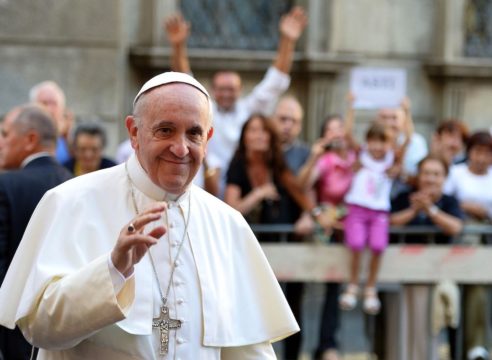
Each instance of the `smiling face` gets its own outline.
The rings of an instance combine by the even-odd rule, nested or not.
[[[325,120],[324,127],[323,126],[322,136],[326,141],[328,143],[335,149],[341,149],[346,147],[346,132],[344,124],[341,118],[336,117],[332,117],[329,119]]]
[[[180,83],[172,83],[151,90],[139,98],[135,111],[135,115],[127,117],[126,122],[133,148],[140,163],[152,181],[165,191],[176,194],[181,194],[192,180],[199,168],[205,155],[207,142],[211,135],[208,102],[206,96],[191,85]]]
[[[377,160],[381,160],[385,158],[386,154],[390,148],[390,145],[389,141],[384,141],[380,139],[368,139],[367,142],[367,150],[372,157]]]
[[[463,137],[461,133],[457,131],[444,131],[439,135],[439,140],[441,147],[441,151],[446,155],[452,159],[463,151],[464,146]]]
[[[271,137],[269,132],[265,127],[264,123],[261,118],[257,117],[253,117],[246,125],[244,136],[244,141],[246,148],[248,152],[267,152],[270,148]]]
[[[58,130],[60,131],[63,125],[64,117],[65,105],[64,96],[51,85],[47,85],[38,90],[36,95],[35,102],[39,104],[45,108],[47,112],[51,115],[54,120]]]
[[[74,142],[74,155],[77,161],[83,172],[91,172],[99,169],[100,164],[102,159],[103,151],[103,140],[100,136],[86,133],[80,133],[76,138]]]
[[[23,160],[29,155],[26,149],[29,143],[27,134],[23,133],[15,124],[15,119],[21,111],[15,110],[7,115],[1,126],[0,141],[0,167],[4,169],[15,169],[20,167]]]
[[[419,189],[427,192],[432,195],[437,196],[442,195],[442,190],[447,174],[446,166],[442,162],[432,158],[424,160],[419,164],[419,170],[417,178],[417,185]]]
[[[387,127],[391,131],[393,136],[395,137],[402,131],[404,122],[404,114],[402,109],[393,109],[385,108],[379,110],[378,115],[378,122]]]
[[[228,111],[232,109],[239,97],[241,93],[241,80],[240,75],[234,72],[227,72],[219,72],[214,76],[212,89],[214,98],[218,106],[223,110]]]
[[[279,101],[274,114],[272,118],[278,131],[282,144],[291,144],[297,139],[302,129],[303,110],[299,102],[295,99],[286,97]]]
[[[492,150],[489,146],[483,145],[475,145],[469,149],[468,154],[468,165],[471,170],[476,174],[486,174],[489,167],[492,166]]]

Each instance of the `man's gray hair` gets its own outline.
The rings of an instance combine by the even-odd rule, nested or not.
[[[52,81],[44,81],[42,82],[37,84],[32,87],[29,92],[29,98],[31,102],[37,102],[37,98],[40,91],[47,88],[52,90],[57,93],[61,101],[61,104],[63,108],[64,108],[66,104],[66,100],[65,95],[63,91],[59,85],[56,82]]]
[[[57,130],[54,121],[49,114],[38,105],[28,104],[20,107],[20,111],[13,121],[13,125],[22,135],[30,131],[34,131],[39,134],[40,142],[41,146],[51,146],[56,145],[57,137]]]

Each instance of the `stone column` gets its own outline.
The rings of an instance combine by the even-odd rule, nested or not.
[[[311,142],[319,138],[320,134],[320,127],[323,120],[330,110],[330,106],[332,102],[332,97],[333,77],[329,75],[313,73],[309,77],[309,82],[307,86],[307,102],[305,128],[306,137]]]

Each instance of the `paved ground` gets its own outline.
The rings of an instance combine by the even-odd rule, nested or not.
[[[364,333],[364,315],[360,308],[347,312],[341,312],[339,335],[340,350],[343,355],[342,360],[377,360],[376,356],[370,356],[371,343]],[[304,313],[303,328],[303,345],[302,354],[299,360],[312,360],[311,356],[317,344],[318,338],[319,321],[325,289],[323,284],[309,283],[306,287],[303,306]],[[440,350],[441,355],[439,360],[445,360],[449,359],[448,350],[446,346],[442,346]],[[278,358],[282,359],[281,351],[276,347]]]

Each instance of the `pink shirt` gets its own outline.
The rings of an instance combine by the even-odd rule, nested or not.
[[[355,151],[349,151],[345,160],[332,151],[325,154],[318,160],[317,167],[319,174],[319,179],[317,185],[318,202],[336,205],[342,203],[345,195],[349,189],[354,175],[353,166],[356,160],[356,155]]]

